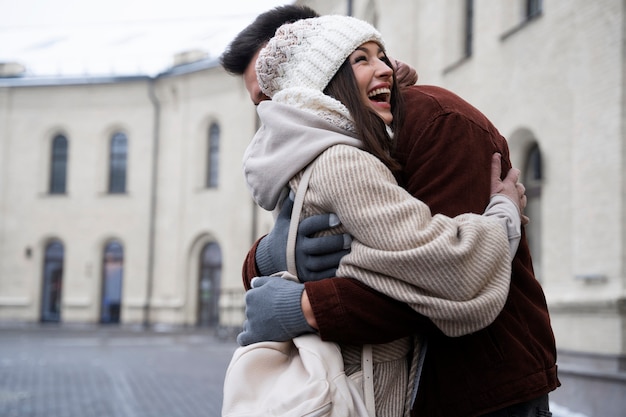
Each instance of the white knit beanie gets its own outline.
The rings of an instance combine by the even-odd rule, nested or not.
[[[343,63],[356,48],[369,41],[374,41],[384,47],[381,35],[373,26],[366,22],[349,16],[329,15],[314,18],[299,20],[293,23],[283,25],[276,31],[275,35],[261,51],[256,64],[257,77],[261,90],[271,98],[280,91],[291,88],[308,89],[323,91]]]

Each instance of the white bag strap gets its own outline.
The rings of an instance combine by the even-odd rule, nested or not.
[[[287,243],[287,251],[286,255],[288,272],[297,277],[297,272],[295,258],[295,248],[298,226],[305,195],[311,175],[314,163],[313,162],[306,167],[299,184],[294,200]],[[371,344],[363,345],[362,354],[363,388],[364,392],[364,398],[369,417],[375,417],[375,402],[373,380],[373,348]]]
[[[375,417],[375,401],[373,379],[373,347],[370,343],[365,345],[363,345],[362,354],[363,387],[365,404],[369,415],[369,417]]]
[[[288,272],[297,277],[297,272],[295,258],[295,248],[298,226],[301,212],[304,201],[304,196],[308,187],[308,183],[312,172],[313,162],[306,167],[299,184],[294,200],[288,236],[286,252],[287,268]]]

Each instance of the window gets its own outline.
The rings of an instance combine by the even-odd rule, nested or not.
[[[541,153],[538,144],[534,143],[529,149],[526,160],[523,179],[523,183],[526,188],[527,204],[525,210],[525,214],[529,217],[531,221],[526,227],[527,238],[533,262],[536,277],[540,280],[542,264],[541,237],[542,232],[541,221],[541,190],[543,178],[543,170]]]
[[[120,318],[122,294],[123,270],[123,264],[124,258],[122,245],[116,241],[110,241],[104,249],[103,266],[102,298],[101,300],[101,323],[120,323]]]
[[[527,0],[526,3],[526,17],[527,19],[531,19],[541,14],[542,12],[542,5],[543,1],[541,0]]]
[[[503,8],[504,27],[511,27],[507,30],[501,35],[500,39],[504,41],[529,25],[533,21],[541,17],[543,10],[543,0],[516,0],[513,2],[507,2],[508,6]]]
[[[466,0],[465,19],[465,28],[464,49],[464,53],[466,58],[472,56],[473,38],[473,26],[474,4],[474,0]]]
[[[128,148],[126,135],[122,133],[115,133],[111,138],[110,144],[109,167],[109,179],[108,192],[113,194],[118,193],[126,193],[127,159]]]
[[[446,19],[449,23],[445,28],[442,48],[445,62],[450,64],[443,68],[443,73],[445,74],[452,71],[461,66],[470,59],[473,53],[474,29],[474,0],[455,0],[453,1],[444,2],[445,8]]]
[[[59,322],[61,313],[61,301],[63,274],[64,248],[62,243],[56,239],[46,245],[44,256],[43,279],[41,314],[41,320],[44,322]]]
[[[52,144],[51,155],[50,175],[49,194],[64,194],[66,191],[67,169],[68,151],[68,141],[66,137],[62,135],[57,135],[53,140]]]
[[[541,183],[543,176],[542,159],[538,144],[534,143],[531,147],[528,153],[526,167],[527,171],[525,177],[526,175],[526,182],[531,189],[535,192],[539,194],[540,190]]]
[[[209,326],[218,322],[219,314],[218,305],[222,266],[222,256],[220,247],[216,242],[212,242],[205,245],[200,254],[199,288],[198,293],[198,325],[203,326]]]
[[[212,123],[209,129],[208,146],[207,165],[206,188],[215,188],[218,186],[219,174],[219,153],[220,131],[219,125],[215,123]]]

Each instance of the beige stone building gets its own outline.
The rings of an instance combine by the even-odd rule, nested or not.
[[[240,80],[224,73],[214,59],[190,71],[184,64],[156,77],[96,78],[69,79],[7,78],[0,80],[1,159],[0,286],[0,320],[194,324],[218,324],[220,295],[225,313],[231,301],[240,304],[241,282],[240,275],[242,260],[261,227],[269,229],[271,217],[258,216],[241,176],[241,156],[255,129],[256,115]],[[241,324],[240,307],[237,316],[222,316],[222,324]],[[236,290],[235,298],[227,296]]]
[[[271,217],[254,208],[241,176],[241,156],[256,127],[256,116],[240,80],[224,73],[215,60],[207,59],[177,66],[158,76],[65,79],[17,77],[0,78],[0,320],[196,324],[238,325],[241,321],[240,267],[251,243],[271,227]],[[586,415],[619,416],[626,407],[626,302],[626,221],[624,65],[626,2],[617,0],[409,0],[298,1],[324,13],[349,13],[374,23],[382,32],[391,55],[417,68],[421,82],[450,88],[484,112],[508,139],[514,164],[522,169],[529,198],[527,213],[532,219],[528,229],[537,275],[545,289],[558,346],[560,374],[564,385],[552,398]]]

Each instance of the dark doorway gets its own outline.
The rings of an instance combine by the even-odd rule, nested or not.
[[[61,302],[63,275],[64,248],[61,242],[56,240],[49,243],[46,247],[44,257],[41,318],[42,322],[59,322],[61,318]]]
[[[200,254],[200,264],[198,294],[198,316],[197,324],[200,326],[210,326],[214,325],[218,322],[219,316],[218,306],[222,264],[222,260],[221,249],[217,243],[211,242],[204,246]]]
[[[123,247],[116,241],[111,241],[105,246],[103,260],[103,278],[102,289],[101,312],[100,322],[105,323],[120,323],[122,293],[123,273],[123,263],[124,259],[123,252]]]

